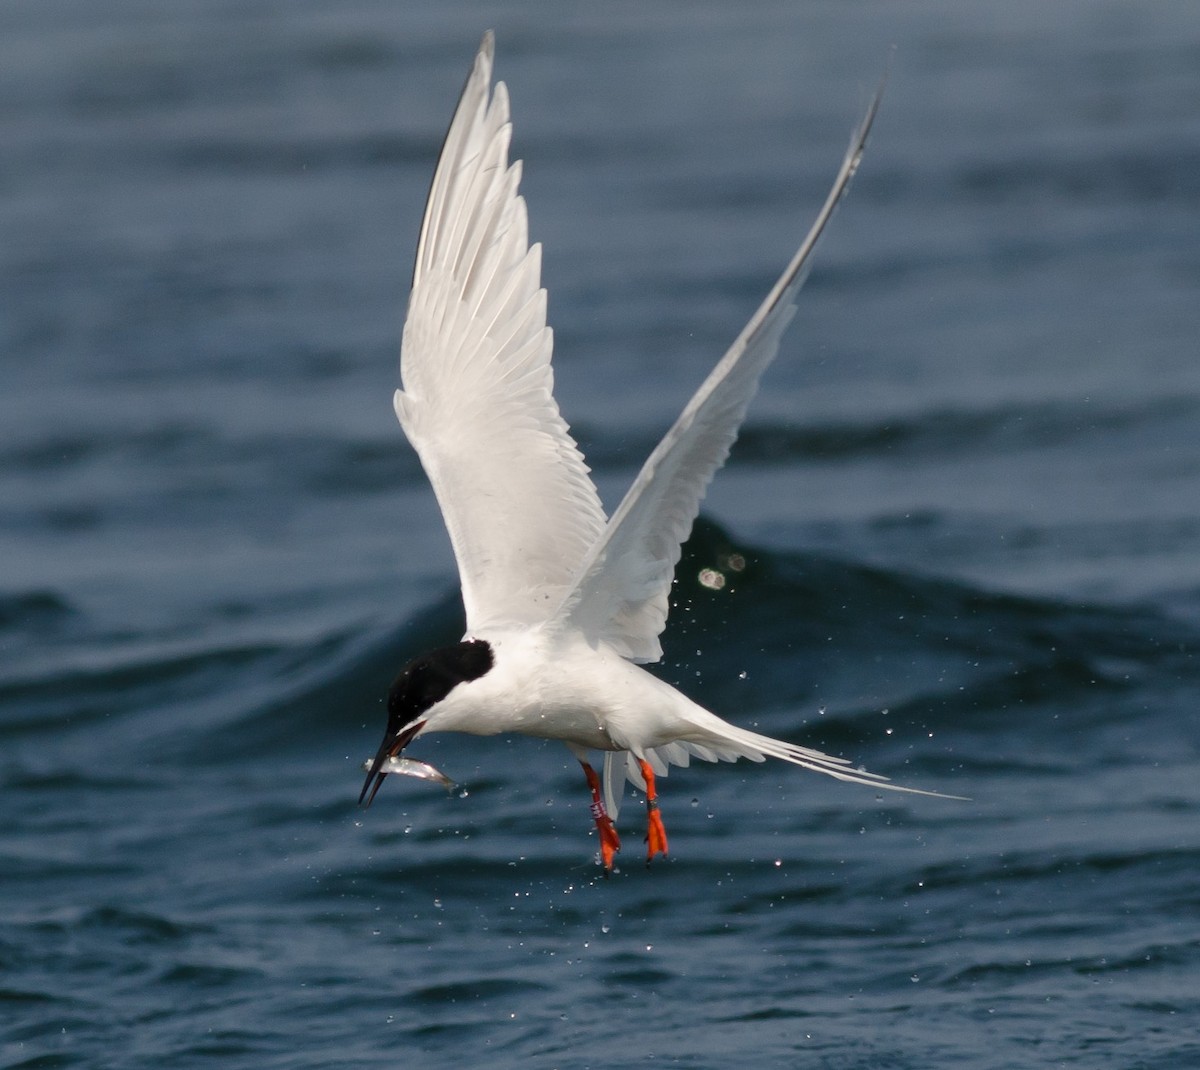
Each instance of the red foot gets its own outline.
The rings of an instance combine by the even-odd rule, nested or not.
[[[646,801],[648,825],[646,840],[648,847],[647,864],[659,853],[666,855],[668,851],[668,843],[658,804],[655,783],[655,775],[649,763],[644,760],[639,760],[639,767],[646,786]]]
[[[614,854],[620,850],[620,842],[616,829],[603,804],[599,778],[595,771],[588,763],[581,761],[592,796],[591,811],[599,835],[601,856],[606,874],[612,871]]]

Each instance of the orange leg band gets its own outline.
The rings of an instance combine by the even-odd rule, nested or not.
[[[591,813],[599,834],[601,857],[606,874],[612,871],[614,854],[620,850],[620,841],[614,825],[604,807],[601,795],[601,787],[598,775],[588,762],[581,762],[592,796]]]

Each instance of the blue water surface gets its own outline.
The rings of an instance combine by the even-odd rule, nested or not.
[[[985,4],[728,2],[497,3],[46,0],[0,8],[0,1067],[486,1067],[1171,1068],[1200,1065],[1200,24],[1190,0]],[[860,173],[821,250],[797,317],[680,567],[662,674],[725,717],[971,802],[889,795],[774,764],[679,768],[660,786],[672,855],[643,866],[640,807],[627,800],[619,872],[601,878],[582,777],[564,747],[525,740],[428,737],[414,753],[455,777],[458,791],[392,777],[369,812],[357,809],[361,762],[379,743],[387,683],[407,657],[462,630],[453,562],[433,497],[389,410],[412,251],[441,136],[483,29],[497,30],[499,75],[509,83],[534,239],[544,242],[559,397],[610,505],[781,270],[820,204],[863,106],[886,71],[884,106]]]

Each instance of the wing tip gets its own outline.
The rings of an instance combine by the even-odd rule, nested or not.
[[[492,83],[495,51],[495,41],[494,30],[488,29],[482,36],[468,81],[468,85],[477,84],[481,87],[479,91],[485,96],[485,100]],[[465,89],[463,96],[467,95]]]
[[[491,86],[493,72],[495,49],[494,30],[488,29],[482,36],[466,85],[460,98],[460,106],[470,93],[473,87],[479,87],[475,91],[481,93],[486,97]]]

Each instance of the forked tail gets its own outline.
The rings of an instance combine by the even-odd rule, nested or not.
[[[666,776],[671,765],[687,767],[693,756],[709,762],[725,761],[734,762],[741,758],[761,763],[771,757],[847,782],[860,784],[883,790],[930,797],[965,801],[966,797],[894,784],[888,777],[857,767],[848,759],[835,756],[739,728],[714,717],[721,729],[697,729],[696,739],[678,740],[659,747],[646,749],[642,756],[649,762],[656,775]],[[641,791],[644,786],[636,755],[628,751],[605,753],[604,768],[605,804],[610,816],[617,817],[625,780]]]

